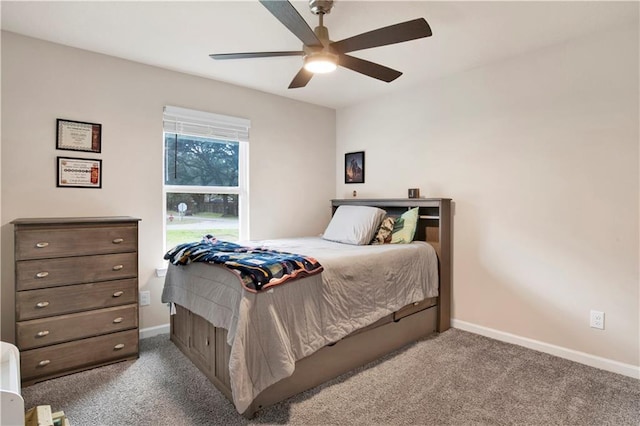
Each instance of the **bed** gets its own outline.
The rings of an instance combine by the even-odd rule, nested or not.
[[[239,286],[237,276],[222,266],[200,263],[169,267],[162,298],[174,307],[171,317],[171,340],[212,382],[235,406],[239,413],[250,418],[259,410],[367,363],[420,338],[449,328],[451,280],[451,199],[349,199],[331,201],[333,213],[341,206],[366,206],[384,209],[386,214],[396,217],[413,208],[419,215],[414,240],[411,244],[387,244],[375,246],[356,246],[315,238],[286,239],[261,242],[271,249],[302,253],[316,257],[324,267],[323,272],[255,293]],[[382,266],[383,260],[396,266],[392,268]]]

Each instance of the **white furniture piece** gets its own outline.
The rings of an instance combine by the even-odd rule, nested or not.
[[[20,426],[24,425],[24,401],[21,395],[20,364],[20,355],[16,346],[6,342],[0,342],[0,397],[1,401],[0,410],[0,424],[4,426]]]

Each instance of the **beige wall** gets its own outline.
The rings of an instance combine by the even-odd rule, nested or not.
[[[251,119],[250,156],[250,230],[252,238],[280,237],[318,234],[323,230],[330,217],[330,201],[335,192],[335,112],[330,109],[294,101],[252,90],[135,63],[3,32],[2,37],[2,165],[1,173],[2,285],[2,340],[13,340],[13,231],[10,221],[18,217],[130,215],[141,218],[139,268],[141,289],[151,291],[152,305],[141,308],[141,328],[147,328],[168,323],[168,310],[160,302],[162,279],[154,277],[155,269],[162,265],[162,175],[162,110],[167,104]],[[103,127],[102,154],[86,155],[55,149],[55,118],[62,118],[101,123]],[[59,155],[102,158],[103,162],[103,188],[99,190],[60,188],[55,187],[55,158]]]
[[[455,202],[453,318],[462,321],[635,366],[639,365],[639,187],[638,26],[592,36],[456,75],[406,92],[337,112],[337,196],[349,196],[354,188],[363,197],[406,197],[408,187],[420,187],[422,196],[451,197]],[[366,183],[362,185],[343,185],[343,153],[366,150]],[[606,328],[603,332],[589,327],[589,309],[606,311]]]

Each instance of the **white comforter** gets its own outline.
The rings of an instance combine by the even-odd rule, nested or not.
[[[321,274],[288,282],[257,294],[244,291],[236,274],[221,266],[199,263],[182,266],[169,265],[162,300],[179,304],[210,321],[213,325],[229,330],[228,339],[231,349],[229,368],[233,400],[238,412],[243,413],[262,390],[293,373],[296,362],[328,344],[339,340],[357,329],[364,327],[408,304],[438,295],[437,257],[433,248],[423,241],[409,244],[358,246],[340,244],[313,237],[262,241],[244,245],[264,246],[273,249],[315,257],[325,268]]]

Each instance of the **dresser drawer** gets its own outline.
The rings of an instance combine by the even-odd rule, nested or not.
[[[138,327],[138,316],[137,305],[122,306],[53,317],[20,322],[16,323],[17,335],[17,345],[20,350],[24,350],[89,337],[130,329]]]
[[[34,259],[96,254],[102,254],[137,251],[137,226],[130,224],[126,226],[111,225],[107,226],[96,226],[90,227],[74,226],[50,228],[20,228],[16,231],[15,252],[16,260]]]
[[[81,283],[85,283],[133,277],[137,277],[137,253],[126,253],[90,256],[20,261],[16,263],[16,287],[18,291]]]
[[[53,316],[83,311],[127,304],[137,303],[137,279],[127,279],[114,281],[58,287],[45,289],[22,291],[16,292],[16,315],[17,321]]]
[[[49,376],[68,371],[77,370],[93,365],[138,354],[138,330],[131,330],[45,347],[20,352],[21,370],[22,381],[28,381],[44,376]]]

